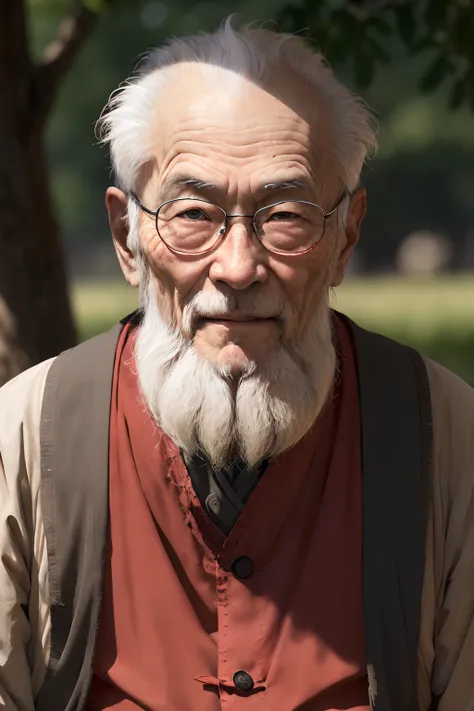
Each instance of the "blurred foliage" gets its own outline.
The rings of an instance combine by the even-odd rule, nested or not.
[[[394,38],[400,38],[409,52],[414,56],[429,51],[432,59],[421,75],[420,89],[428,93],[445,81],[449,84],[449,106],[454,109],[466,102],[474,109],[474,3],[470,0],[393,0],[327,0],[323,3],[312,0],[290,0],[279,17],[283,30],[298,31],[305,26],[307,35],[314,39],[331,64],[349,60],[357,83],[364,89],[373,81],[377,65],[391,63],[390,47]]]

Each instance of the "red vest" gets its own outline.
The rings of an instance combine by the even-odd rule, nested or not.
[[[341,377],[335,395],[309,434],[269,466],[227,538],[209,518],[193,491],[188,473],[174,444],[152,422],[140,398],[133,362],[134,335],[125,330],[118,348],[112,404],[110,466],[110,544],[94,677],[88,710],[129,709],[214,711],[236,709],[328,711],[334,709],[368,709],[362,606],[360,425],[356,375],[351,342],[346,329],[340,321]]]

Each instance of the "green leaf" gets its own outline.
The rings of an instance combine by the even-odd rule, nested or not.
[[[445,0],[428,0],[424,14],[427,25],[432,29],[446,29],[446,23],[447,15],[450,3]]]
[[[415,37],[416,31],[416,22],[414,14],[414,7],[411,5],[405,5],[396,6],[395,11],[395,15],[397,24],[398,32],[405,45],[411,46]]]
[[[300,31],[302,27],[308,24],[308,19],[305,12],[305,8],[291,4],[292,5],[285,6],[280,12],[277,18],[278,23],[284,31],[291,32]]]
[[[426,50],[432,48],[434,44],[434,40],[432,34],[430,33],[416,41],[412,44],[411,49],[413,53],[418,53]]]
[[[471,67],[468,71],[465,78],[466,80],[466,88],[467,100],[469,103],[470,108],[474,111],[474,67]]]
[[[105,3],[104,0],[82,0],[82,4],[89,10],[92,12],[97,13],[97,14],[101,12],[103,8]]]
[[[391,27],[389,23],[384,19],[380,17],[370,17],[366,24],[378,31],[379,33],[385,35],[383,36],[389,37],[392,33]]]
[[[466,98],[467,92],[467,85],[466,80],[464,77],[457,80],[453,86],[450,94],[449,103],[449,107],[453,110],[455,110],[461,106],[464,102]]]
[[[471,61],[474,65],[474,3],[468,8],[457,8],[457,14],[452,24],[449,34],[449,38],[450,44],[454,47],[457,54],[464,54],[471,58]]]
[[[388,51],[376,40],[372,37],[368,37],[367,40],[370,51],[373,56],[378,60],[384,64],[389,63],[390,59],[390,55]]]
[[[422,77],[420,85],[422,92],[429,92],[439,85],[448,73],[452,70],[452,66],[444,56],[441,56],[434,60]]]
[[[366,88],[372,81],[375,71],[375,65],[373,56],[365,51],[355,55],[354,68],[355,76],[358,83],[362,88]]]

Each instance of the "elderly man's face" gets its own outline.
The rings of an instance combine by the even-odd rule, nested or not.
[[[166,87],[160,97],[152,132],[154,156],[143,172],[138,194],[142,203],[152,209],[169,199],[183,197],[200,198],[211,202],[231,213],[253,214],[258,208],[280,200],[304,200],[316,203],[329,213],[343,191],[331,155],[333,132],[330,117],[323,103],[314,101],[314,91],[299,78],[281,76],[266,90],[230,72],[211,70],[194,65],[180,65],[169,70]],[[351,200],[345,229],[340,211],[328,219],[324,238],[312,251],[298,256],[275,254],[266,250],[253,233],[252,220],[244,217],[231,219],[225,238],[216,249],[199,256],[183,256],[171,252],[157,234],[154,219],[145,213],[141,217],[140,237],[149,267],[156,282],[162,314],[166,320],[184,330],[183,309],[197,293],[236,296],[237,311],[198,320],[193,327],[194,348],[204,359],[235,374],[243,371],[249,362],[259,363],[280,346],[282,339],[299,340],[304,334],[326,287],[340,283],[352,249],[356,242],[365,207],[365,194],[360,190]],[[108,196],[108,207],[123,269],[129,280],[135,284],[134,263],[124,247],[119,227],[124,201],[118,190],[110,189]],[[180,177],[200,181],[203,185],[184,184]],[[280,319],[283,303],[286,319]],[[284,186],[296,182],[298,187]]]

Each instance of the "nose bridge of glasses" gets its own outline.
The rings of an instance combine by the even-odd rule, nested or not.
[[[255,214],[251,214],[237,213],[230,214],[226,213],[225,219],[226,221],[225,225],[220,228],[219,233],[220,235],[224,235],[229,227],[228,223],[229,219],[238,218],[248,218],[252,220],[252,226],[255,231]]]

